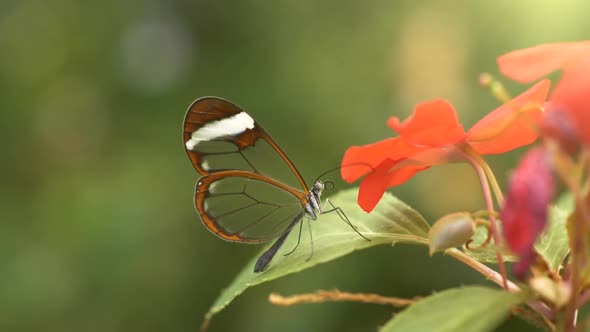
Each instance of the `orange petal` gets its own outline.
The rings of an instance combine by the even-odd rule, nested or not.
[[[501,72],[506,76],[522,83],[530,82],[550,73],[556,70],[565,68],[574,59],[578,57],[583,53],[588,53],[590,50],[590,41],[582,42],[545,44],[525,49],[514,51],[501,56],[497,60]]]
[[[372,211],[382,197],[389,186],[387,179],[387,171],[396,164],[396,160],[386,159],[364,178],[359,187],[358,203],[361,208],[368,213]]]
[[[358,201],[360,207],[367,212],[371,212],[389,187],[400,184],[408,180],[416,173],[429,167],[417,167],[419,166],[405,167],[391,171],[390,170],[399,162],[391,159],[385,159],[380,164],[375,167],[373,171],[366,176],[362,181],[359,188]]]
[[[403,139],[410,144],[420,146],[427,146],[432,147],[456,143],[465,138],[465,132],[458,120],[457,115],[452,105],[446,101],[441,99],[437,99],[430,102],[421,103],[417,105],[413,114],[402,123],[395,116],[389,119],[388,124],[394,131],[398,132]]]
[[[413,177],[417,172],[425,170],[431,167],[430,165],[424,166],[412,165],[414,166],[407,166],[395,169],[395,170],[390,172],[388,179],[389,187],[400,185],[404,183]]]
[[[386,159],[398,160],[411,153],[417,149],[409,145],[399,137],[382,140],[376,143],[360,146],[355,146],[351,147],[346,151],[341,164],[341,175],[344,180],[351,183],[370,172]]]
[[[581,140],[586,144],[590,144],[590,51],[587,58],[581,59],[574,65],[566,69],[559,83],[555,89],[551,97],[551,102],[560,110],[567,112],[573,123],[576,127],[576,133]]]
[[[503,105],[490,113],[477,123],[468,131],[466,140],[475,150],[481,154],[494,154],[503,153],[531,143],[535,141],[538,135],[538,123],[542,115],[543,109],[543,105],[545,101],[549,90],[550,84],[549,80],[543,80],[512,100],[510,103]]]

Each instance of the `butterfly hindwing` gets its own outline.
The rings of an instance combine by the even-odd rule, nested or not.
[[[277,237],[285,231],[294,217],[302,211],[302,200],[306,200],[301,193],[279,182],[271,181],[254,172],[236,170],[213,173],[202,178],[197,182],[195,197],[195,204],[203,221],[207,227],[218,236],[229,241],[258,243],[268,241]]]

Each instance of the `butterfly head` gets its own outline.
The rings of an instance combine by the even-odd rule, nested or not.
[[[316,180],[311,189],[311,191],[317,195],[318,196],[320,196],[322,192],[325,188],[325,183],[319,180]]]

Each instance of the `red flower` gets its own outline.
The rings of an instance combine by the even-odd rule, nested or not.
[[[462,145],[468,144],[476,152],[482,154],[499,154],[534,142],[538,136],[534,125],[541,117],[543,104],[549,89],[549,80],[540,82],[507,104],[496,109],[481,120],[466,133],[458,120],[454,108],[447,101],[437,100],[419,104],[416,108],[414,114],[403,122],[393,116],[387,123],[400,136],[360,147],[352,147],[347,150],[342,161],[342,177],[350,183],[367,174],[360,185],[358,203],[367,213],[372,210],[389,187],[401,184],[409,179],[417,172],[438,164],[463,161]],[[357,166],[361,164],[370,166]]]
[[[529,151],[521,160],[519,165],[510,178],[507,198],[501,213],[501,219],[503,226],[503,233],[507,244],[511,251],[518,255],[521,260],[513,266],[513,271],[516,276],[522,279],[525,275],[534,258],[533,246],[537,237],[544,229],[547,219],[548,206],[553,196],[554,181],[548,159],[544,149],[538,147]]]
[[[590,144],[590,41],[583,42],[547,44],[521,50],[514,51],[497,58],[501,73],[519,82],[530,82],[557,70],[562,70],[563,74],[561,79],[550,98],[552,108],[559,111],[564,111],[572,123],[578,138],[586,144]],[[561,135],[568,136],[572,133],[565,132]],[[559,115],[559,119],[566,118]],[[565,128],[571,126],[566,123]]]

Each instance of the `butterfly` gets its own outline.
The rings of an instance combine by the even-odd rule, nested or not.
[[[300,243],[302,224],[302,219],[315,220],[323,213],[335,212],[360,235],[369,240],[358,232],[340,208],[327,201],[330,205],[329,210],[322,207],[321,196],[327,184],[317,179],[309,189],[299,171],[283,151],[265,130],[247,113],[233,103],[217,97],[204,97],[192,102],[186,114],[183,127],[183,140],[185,150],[192,164],[201,177],[196,183],[195,194],[195,205],[205,227],[223,240],[244,243],[261,243],[276,239],[273,245],[258,258],[253,272],[261,272],[265,270],[292,230],[299,224],[300,229],[297,244],[287,255],[294,251]],[[276,172],[277,164],[283,167],[282,177],[291,181],[281,179],[271,173]],[[266,164],[272,164],[271,168],[265,169]]]

